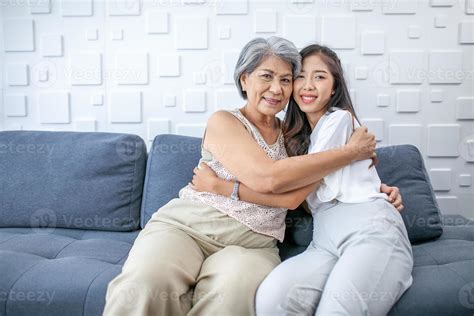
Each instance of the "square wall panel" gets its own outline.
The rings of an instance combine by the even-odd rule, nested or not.
[[[419,112],[420,108],[420,90],[416,89],[407,90],[409,89],[405,90],[398,90],[397,93],[397,112]]]
[[[466,21],[464,22],[459,23],[458,32],[459,36],[458,34],[459,43],[462,44],[474,44],[474,22],[471,21],[469,22]]]
[[[26,100],[26,95],[22,94],[7,94],[4,99],[5,115],[8,117],[22,117],[27,115],[26,103],[27,99]]]
[[[70,78],[71,85],[102,85],[102,54],[92,53],[72,53],[70,60],[70,70],[69,74]]]
[[[198,89],[189,89],[185,91],[184,92],[183,108],[184,112],[205,112],[206,110],[206,102],[207,104],[206,95],[206,91]]]
[[[377,97],[377,106],[382,107],[386,107],[390,105],[390,95],[384,94],[378,94]]]
[[[428,127],[428,149],[427,153],[429,157],[458,157],[459,153],[458,146],[461,140],[461,130],[459,125],[455,124],[429,124]]]
[[[370,133],[374,133],[376,137],[376,141],[382,141],[384,138],[384,120],[382,119],[361,119],[361,121],[362,125],[367,127]]]
[[[175,107],[176,105],[176,95],[173,95],[167,94],[163,96],[163,105],[166,107]]]
[[[456,118],[459,120],[474,120],[474,97],[458,97],[456,101],[457,101],[456,106]]]
[[[439,15],[434,18],[434,26],[437,28],[445,28],[447,26],[448,22],[448,18],[444,15]]]
[[[38,97],[38,103],[39,119],[40,123],[44,124],[51,123],[70,123],[70,102],[69,93],[65,92],[48,92],[44,93],[40,93]]]
[[[111,123],[142,123],[142,95],[140,91],[132,91],[124,92],[112,91],[109,104],[109,119]]]
[[[158,57],[158,75],[161,77],[171,77],[180,76],[180,56],[178,55],[162,55]]]
[[[149,119],[148,122],[147,138],[151,141],[152,140],[158,135],[163,134],[170,134],[171,132],[171,121],[168,119]]]
[[[417,39],[421,37],[421,32],[422,34],[421,28],[420,26],[414,25],[409,25],[407,29],[408,38],[413,39]]]
[[[152,34],[164,34],[169,33],[169,16],[168,12],[154,11],[152,12],[147,12],[146,19],[146,25],[147,33]]]
[[[389,127],[389,145],[411,144],[417,147],[422,152],[422,126],[418,124],[391,124]]]
[[[434,103],[438,103],[442,102],[444,97],[444,93],[443,90],[439,90],[437,89],[435,90],[431,90],[430,95],[430,101]]]
[[[93,15],[93,11],[92,0],[63,0],[59,3],[61,3],[61,15],[64,17],[72,17],[87,16],[91,16]]]
[[[23,63],[10,63],[6,65],[7,77],[7,84],[11,86],[27,86],[29,83],[28,65]]]
[[[229,25],[222,25],[218,27],[218,38],[221,39],[230,39],[231,35],[231,29]]]
[[[33,20],[29,19],[13,18],[6,18],[4,22],[4,29],[3,33],[4,49],[7,52],[22,52],[33,51],[35,50],[34,29],[34,24]]]
[[[446,84],[461,83],[463,78],[464,74],[462,66],[463,56],[463,51],[449,51],[431,51],[429,55],[429,84]]]
[[[470,14],[468,15],[474,14],[474,0],[465,0],[465,14]]]
[[[188,124],[178,123],[180,124],[176,124],[176,134],[181,135],[195,137],[203,137],[206,126],[206,124]]]
[[[472,178],[471,174],[460,174],[458,178],[458,183],[460,187],[470,187],[472,184]]]
[[[317,24],[317,20],[315,16],[285,16],[283,24],[283,38],[289,38],[295,44],[297,48],[302,48],[309,44],[311,44],[319,41],[318,29]],[[301,31],[304,30],[304,32]]]
[[[426,66],[425,53],[422,51],[391,51],[390,54],[390,66],[389,75],[391,84],[419,84],[423,83],[426,71]]]
[[[47,14],[51,13],[51,0],[29,0],[28,3],[30,9],[30,13],[33,14]]]
[[[118,76],[115,76],[117,84],[122,85],[144,84],[148,84],[148,54],[146,53],[122,52],[124,53],[118,53],[115,57],[115,70]]]
[[[218,1],[214,2],[215,4],[215,10],[217,15],[244,15],[248,14],[248,0],[227,0],[225,1]]]
[[[444,169],[439,168],[441,169],[430,169],[429,174],[430,181],[433,187],[434,192],[435,191],[450,191],[451,189],[451,183],[452,173],[451,169],[447,168],[442,168]]]
[[[208,21],[206,17],[194,17],[190,16],[186,17],[181,16],[175,18],[176,42],[176,49],[208,49]]]
[[[135,16],[140,15],[141,11],[141,5],[140,7],[141,1],[139,0],[115,0],[111,1],[106,1],[107,5],[108,15],[113,16]]]
[[[277,14],[275,10],[257,10],[255,13],[254,23],[255,25],[254,31],[257,33],[275,33],[277,30]]]
[[[367,31],[362,33],[361,42],[361,53],[364,55],[379,55],[384,54],[384,50],[385,34],[384,32]]]
[[[50,34],[49,34],[41,36],[41,37],[40,43],[41,41],[41,52],[43,56],[48,57],[61,57],[63,54],[63,47],[62,36],[60,35]]]
[[[322,42],[330,47],[334,49],[354,49],[356,45],[356,22],[355,17],[351,16],[324,16],[322,22]]]

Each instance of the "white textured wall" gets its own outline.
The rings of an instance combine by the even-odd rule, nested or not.
[[[0,100],[0,130],[21,129],[131,132],[151,141],[157,133],[174,133],[201,136],[207,118],[215,109],[230,108],[242,105],[232,81],[232,71],[239,49],[252,37],[277,35],[287,37],[300,47],[312,42],[321,42],[335,48],[343,61],[358,113],[372,132],[376,133],[380,145],[414,143],[423,153],[443,213],[461,213],[474,219],[474,198],[472,180],[474,168],[474,50],[474,0],[433,0],[429,1],[389,0],[320,1],[316,0],[253,1],[201,0],[62,0],[0,0],[1,19],[0,28],[0,61],[2,96]]]

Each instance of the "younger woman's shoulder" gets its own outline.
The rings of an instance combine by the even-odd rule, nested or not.
[[[328,117],[328,121],[335,122],[348,123],[352,123],[352,115],[349,111],[337,108],[330,108],[327,113]]]

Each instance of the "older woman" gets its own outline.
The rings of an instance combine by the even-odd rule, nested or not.
[[[292,92],[293,78],[300,70],[300,56],[294,44],[277,36],[266,39],[253,39],[242,49],[236,66],[234,78],[241,94],[247,101],[243,108],[232,111],[220,111],[213,114],[208,121],[202,149],[202,160],[221,178],[235,181],[233,192],[227,196],[195,191],[190,184],[180,191],[179,198],[171,201],[156,212],[138,236],[120,275],[109,283],[104,315],[253,315],[256,289],[267,274],[280,263],[276,242],[284,237],[286,210],[297,206],[296,201],[313,191],[319,180],[330,173],[355,161],[374,157],[375,139],[365,128],[356,129],[348,144],[338,149],[304,156],[287,158],[279,119],[275,115],[285,107]],[[285,207],[273,207],[240,201],[238,195],[240,182],[250,189],[263,194],[273,192],[292,192],[290,200],[285,193],[279,194]]]

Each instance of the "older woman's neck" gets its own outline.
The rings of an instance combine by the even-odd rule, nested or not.
[[[241,110],[242,114],[251,122],[255,125],[268,128],[278,128],[279,126],[276,117],[273,115],[265,115],[255,110],[249,109],[249,105],[245,105]]]

